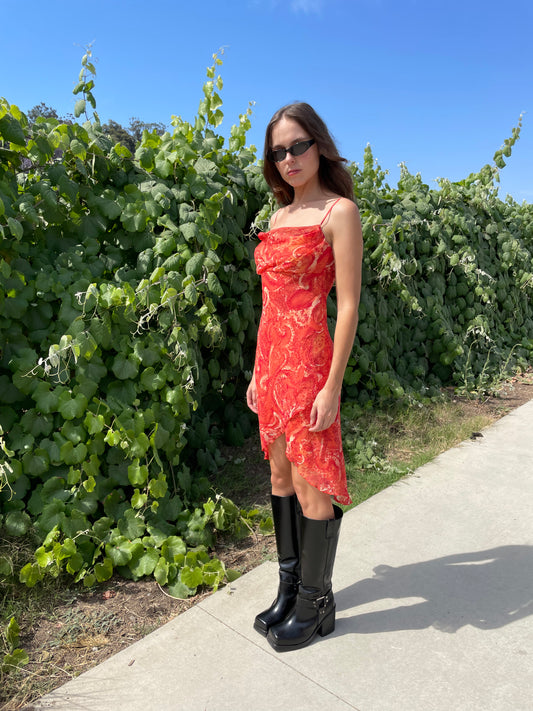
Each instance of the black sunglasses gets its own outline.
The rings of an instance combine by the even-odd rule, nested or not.
[[[272,161],[277,162],[283,161],[288,153],[292,154],[294,156],[299,156],[303,154],[315,143],[315,139],[310,139],[299,142],[288,148],[271,149],[269,152],[269,156]]]

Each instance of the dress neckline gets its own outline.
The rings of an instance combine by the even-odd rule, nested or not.
[[[276,230],[291,229],[296,229],[294,230],[303,229],[315,229],[319,228],[322,229],[321,224],[313,224],[311,225],[285,225],[277,227],[272,227],[266,232],[271,232]]]
[[[320,232],[321,238],[325,245],[326,245],[332,249],[332,245],[328,242],[326,238],[321,224],[316,224],[312,225],[286,226],[273,227],[266,231],[261,231],[258,235],[259,239],[262,240],[262,235],[266,236],[276,231],[283,230],[306,230],[313,231],[317,230]]]

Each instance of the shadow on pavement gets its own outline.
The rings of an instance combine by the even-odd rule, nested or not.
[[[495,629],[533,614],[533,545],[508,545],[484,551],[458,554],[398,567],[382,565],[375,568],[373,577],[362,580],[335,593],[337,612],[345,611],[381,600],[387,601],[408,598],[415,600],[397,607],[363,613],[337,619],[337,634],[366,634],[433,627],[443,632],[454,633],[463,626],[471,625],[480,629]]]

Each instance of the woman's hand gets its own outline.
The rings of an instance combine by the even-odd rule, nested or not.
[[[339,404],[339,393],[334,391],[323,388],[317,395],[313,404],[311,412],[310,425],[309,432],[319,432],[328,429],[334,422],[338,412]]]
[[[256,414],[258,413],[257,404],[257,391],[255,379],[255,373],[250,382],[247,391],[247,403],[249,408]]]

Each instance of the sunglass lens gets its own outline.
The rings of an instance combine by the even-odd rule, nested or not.
[[[299,156],[306,152],[310,146],[310,142],[309,141],[305,141],[295,144],[291,149],[291,153],[295,156]]]

